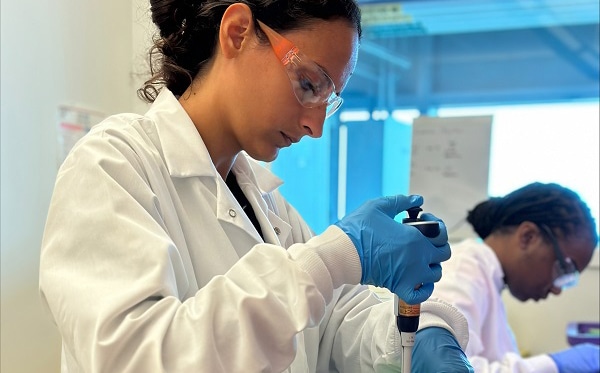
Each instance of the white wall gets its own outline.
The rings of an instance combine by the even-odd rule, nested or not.
[[[142,45],[133,46],[133,42],[140,43],[146,35],[139,27],[146,14],[136,4],[147,4],[140,0],[115,0],[93,1],[67,0],[1,0],[1,7],[1,211],[1,372],[59,372],[60,339],[48,316],[42,312],[38,294],[38,269],[40,244],[47,210],[57,169],[57,105],[62,104],[76,104],[110,113],[143,110],[144,106],[136,102],[134,85],[140,81],[132,75],[132,58],[138,58]]]

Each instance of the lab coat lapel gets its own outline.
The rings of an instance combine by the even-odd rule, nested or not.
[[[285,247],[284,243],[288,241],[288,238],[291,232],[291,226],[272,211],[270,209],[267,214],[268,221],[270,222],[270,233],[275,234],[272,239],[273,239],[273,243]]]
[[[291,226],[277,215],[277,210],[276,206],[268,204],[265,195],[275,190],[278,186],[282,184],[281,180],[274,175],[268,170],[249,157],[246,153],[242,152],[238,156],[234,164],[233,169],[240,187],[251,204],[261,228],[265,242],[281,246],[286,242],[291,230]]]
[[[255,245],[263,241],[256,229],[226,185],[220,177],[217,183],[217,218],[226,234],[230,239],[233,246],[240,257],[244,255]]]
[[[266,243],[282,246],[282,242],[286,242],[287,238],[291,231],[291,226],[271,210],[265,201],[260,190],[253,184],[245,182],[240,182],[240,188],[241,188],[251,204],[261,228],[264,239]]]

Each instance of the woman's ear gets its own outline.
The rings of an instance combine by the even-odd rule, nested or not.
[[[530,247],[532,243],[534,243],[541,238],[541,233],[539,227],[535,223],[528,221],[523,221],[517,228],[516,232],[518,239],[519,245],[521,249],[526,249]]]
[[[221,22],[219,33],[219,44],[225,58],[234,58],[248,41],[250,36],[254,33],[254,23],[251,9],[246,4],[240,3],[234,3],[227,8],[224,13]]]

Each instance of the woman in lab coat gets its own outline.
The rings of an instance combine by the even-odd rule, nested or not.
[[[411,303],[425,302],[442,273],[440,263],[450,256],[445,227],[440,220],[441,234],[429,240],[412,227],[394,222],[394,215],[423,203],[421,196],[394,196],[372,200],[317,236],[276,189],[282,182],[254,160],[272,161],[280,150],[306,137],[321,137],[324,119],[341,105],[340,93],[354,70],[361,31],[359,9],[354,1],[232,1],[151,0],[150,13],[159,33],[153,52],[154,75],[140,92],[153,104],[145,115],[123,114],[107,118],[76,144],[59,170],[43,238],[40,269],[40,293],[62,336],[63,372],[360,372],[400,370],[401,362],[400,342],[391,303],[381,303],[362,283],[385,287]],[[464,317],[448,303],[433,299],[422,304],[421,329],[417,334],[413,360],[414,371],[472,371],[463,351],[468,335]],[[425,219],[438,220],[432,215],[424,214]]]
[[[536,182],[525,186],[503,197],[495,197],[477,204],[468,214],[467,220],[481,239],[468,239],[452,247],[452,258],[444,264],[444,276],[436,286],[432,296],[445,300],[459,308],[467,318],[469,327],[469,345],[465,351],[476,372],[531,372],[590,373],[599,371],[600,352],[597,345],[578,345],[554,354],[544,354],[525,358],[521,357],[507,318],[501,295],[502,290],[506,288],[520,301],[545,299],[549,294],[559,295],[565,288],[576,285],[579,273],[587,267],[599,242],[595,222],[588,207],[575,192],[557,184]]]

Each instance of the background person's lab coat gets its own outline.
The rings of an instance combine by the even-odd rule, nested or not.
[[[441,281],[436,284],[432,297],[437,297],[445,300],[458,308],[467,318],[469,329],[469,343],[465,351],[476,373],[481,372],[491,373],[514,372],[558,373],[557,368],[549,355],[538,355],[526,358],[521,357],[518,347],[508,321],[501,293],[504,286],[504,274],[499,261],[493,250],[479,239],[468,239],[452,246],[452,258],[443,264],[443,275]]]
[[[342,285],[359,282],[361,275],[360,260],[349,238],[336,226],[311,239],[312,232],[294,209],[274,189],[281,183],[270,172],[240,153],[232,170],[255,211],[266,245],[214,167],[202,139],[174,96],[164,88],[146,116],[128,115],[114,116],[94,128],[74,149],[59,171],[44,236],[41,258],[40,288],[42,296],[63,337],[63,372],[281,372],[291,364],[290,372],[328,371],[333,361],[340,372],[368,372],[376,360],[398,359],[399,340],[390,303],[380,303],[365,286]],[[456,310],[442,303],[425,304],[422,325],[450,325],[464,347],[467,335],[464,319]],[[335,256],[326,254],[329,246],[338,246]],[[428,317],[427,306],[436,310]]]

